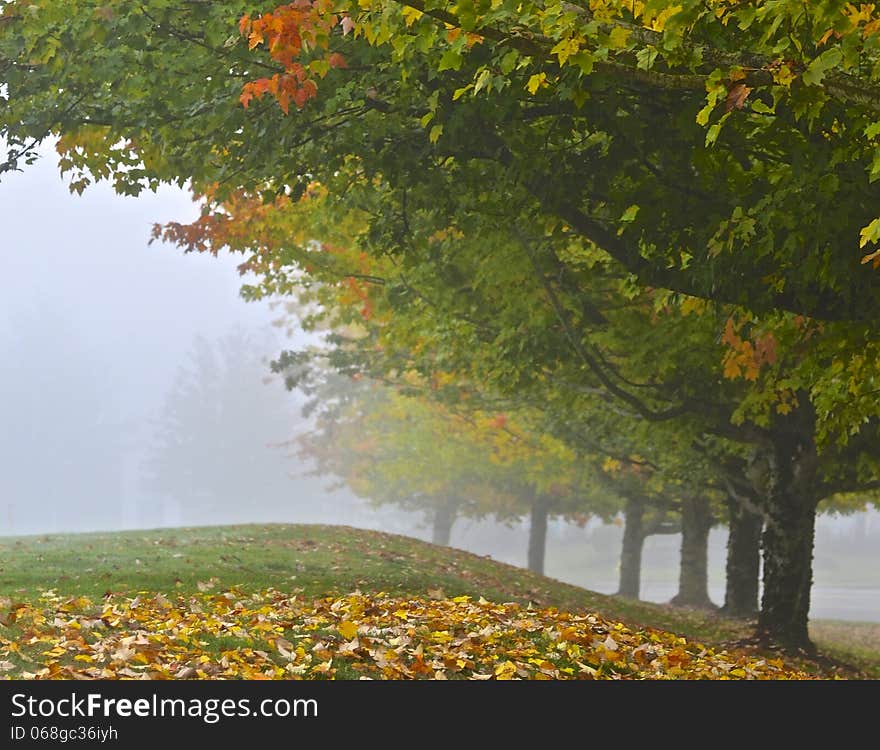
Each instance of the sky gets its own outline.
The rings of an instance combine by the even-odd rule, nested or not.
[[[151,409],[174,369],[174,363],[185,356],[194,335],[215,337],[237,324],[249,330],[266,329],[273,315],[266,304],[246,303],[237,296],[241,281],[234,258],[186,254],[161,242],[148,246],[152,223],[196,218],[198,209],[185,192],[170,188],[132,198],[118,197],[103,183],[90,188],[81,196],[71,195],[51,159],[44,159],[25,172],[4,177],[0,185],[0,211],[5,223],[0,284],[6,314],[0,320],[0,328],[7,336],[22,318],[59,315],[88,350],[94,367],[114,382],[114,394],[135,410]],[[51,346],[53,333],[47,330],[45,344]]]
[[[0,534],[6,535],[239,522],[334,522],[430,537],[430,531],[419,517],[373,510],[344,491],[325,492],[328,481],[303,476],[305,468],[278,445],[297,421],[298,403],[277,383],[265,384],[266,359],[302,340],[287,341],[272,323],[279,314],[266,303],[244,302],[240,297],[239,258],[202,256],[149,240],[153,222],[190,221],[198,212],[186,191],[166,188],[134,198],[117,197],[107,185],[90,186],[82,196],[70,195],[49,151],[36,165],[0,180],[0,213],[4,226],[0,258]],[[869,549],[880,536],[880,515],[819,522],[813,616],[880,621],[880,580],[875,559],[849,554],[854,549]],[[578,529],[554,523],[548,545],[547,574],[608,593],[614,591],[620,529]],[[201,475],[217,474],[220,487],[191,480],[198,467],[175,467],[177,486],[148,481],[149,467],[162,445],[156,435],[182,416],[182,403],[193,403],[188,439],[206,447]],[[526,527],[461,521],[453,532],[453,544],[515,564],[524,565]],[[241,400],[245,408],[206,417],[185,384],[199,379],[198,358],[219,357],[225,340],[243,369],[229,374],[226,395],[213,400],[228,405]],[[649,540],[644,555],[644,597],[663,602],[674,594],[676,537]],[[724,535],[713,531],[710,580],[716,602],[722,594]],[[251,474],[241,489],[211,465],[226,454],[238,456]],[[235,442],[235,434],[245,434],[254,446],[252,451]]]
[[[7,535],[268,521],[336,522],[404,530],[413,526],[372,510],[345,491],[325,492],[328,481],[304,475],[309,469],[279,446],[294,433],[300,404],[277,382],[266,384],[269,358],[306,340],[302,333],[289,340],[276,324],[279,313],[268,301],[246,302],[238,294],[244,279],[237,270],[242,256],[186,254],[174,246],[150,240],[153,223],[194,220],[199,210],[186,191],[168,187],[133,198],[117,196],[107,184],[91,185],[81,196],[71,193],[58,171],[54,151],[45,148],[43,158],[23,172],[4,175],[0,183],[0,213],[5,229],[0,247],[0,420],[0,534]],[[149,472],[161,431],[168,428],[170,412],[180,408],[180,383],[193,379],[201,340],[218,355],[227,340],[234,340],[251,371],[229,374],[228,381],[245,376],[246,385],[224,399],[223,429],[191,429],[194,439],[209,441],[217,468],[239,459],[244,477],[256,490],[233,498],[229,489],[182,482],[176,491],[150,485]],[[254,448],[230,458],[237,434],[246,434]],[[207,462],[200,473],[222,473]]]

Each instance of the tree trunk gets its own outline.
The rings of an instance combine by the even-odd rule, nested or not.
[[[449,546],[451,538],[451,532],[456,516],[457,506],[451,503],[444,503],[436,508],[434,512],[432,530],[432,540],[433,544],[443,546]]]
[[[547,525],[549,512],[549,504],[544,498],[535,498],[531,507],[528,549],[528,569],[543,576],[546,544]]]
[[[813,647],[808,634],[808,619],[812,581],[812,557],[814,537],[815,506],[794,495],[770,510],[770,517],[763,533],[764,561],[764,586],[758,630],[763,637],[786,647],[811,651]]]
[[[624,514],[625,522],[620,561],[620,572],[618,596],[634,599],[638,599],[640,592],[640,576],[642,555],[645,537],[643,522],[645,511],[644,502],[639,498],[628,498],[624,508]]]
[[[682,533],[679,590],[671,603],[677,605],[704,608],[715,608],[708,595],[708,539],[713,520],[708,498],[687,498],[682,501]]]
[[[758,610],[760,547],[763,517],[747,507],[735,497],[729,495],[727,501],[729,517],[729,532],[727,546],[725,603],[722,610],[726,616],[738,618],[750,618],[756,615]]]
[[[757,633],[764,639],[791,649],[814,650],[808,634],[808,619],[812,581],[812,562],[817,499],[818,459],[814,439],[814,416],[805,395],[801,407],[773,431],[772,446],[762,457],[765,463],[763,487],[767,516],[763,536],[763,593]]]

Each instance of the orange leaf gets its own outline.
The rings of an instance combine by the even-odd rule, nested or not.
[[[348,68],[347,63],[343,55],[339,53],[332,53],[328,56],[327,61],[331,68]]]

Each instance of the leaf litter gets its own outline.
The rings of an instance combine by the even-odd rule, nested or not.
[[[593,614],[494,602],[467,596],[445,597],[436,589],[425,598],[356,593],[311,599],[272,588],[252,593],[238,587],[215,594],[211,586],[200,586],[198,593],[170,595],[142,593],[133,598],[109,594],[97,603],[85,597],[65,599],[53,591],[44,592],[35,603],[10,603],[0,623],[0,679],[462,679],[485,680],[530,679],[809,679],[815,676],[792,668],[779,659],[759,657],[744,651],[714,649],[665,631],[633,628]]]

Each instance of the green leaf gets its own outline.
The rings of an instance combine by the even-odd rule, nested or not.
[[[474,84],[469,84],[465,86],[457,89],[453,92],[452,99],[454,101],[456,101],[462,97],[466,93],[473,88]]]
[[[499,68],[503,75],[507,75],[515,69],[517,63],[520,58],[520,54],[515,50],[510,50],[502,57],[499,63]]]
[[[802,75],[802,79],[806,85],[819,85],[824,78],[827,72],[838,65],[842,60],[843,54],[839,48],[835,47],[826,51],[812,61]]]
[[[489,69],[483,69],[478,75],[474,84],[474,95],[478,94],[491,80],[491,73]]]
[[[623,49],[627,47],[628,42],[631,32],[630,30],[620,26],[618,26],[613,29],[609,35],[608,46],[612,49]]]
[[[636,217],[639,211],[640,207],[634,203],[628,207],[621,216],[620,221],[623,222],[632,222]]]
[[[441,56],[437,70],[441,72],[447,70],[460,70],[463,61],[463,57],[460,52],[452,49],[447,49],[442,56]]]
[[[593,71],[594,56],[588,51],[584,50],[575,55],[572,55],[569,59],[569,64],[577,65],[583,75],[588,75]]]
[[[637,67],[646,70],[652,68],[655,61],[658,55],[658,50],[654,47],[645,47],[636,52]]]
[[[860,231],[860,236],[859,249],[863,248],[870,243],[876,243],[880,238],[880,218],[876,218],[869,224]]]

